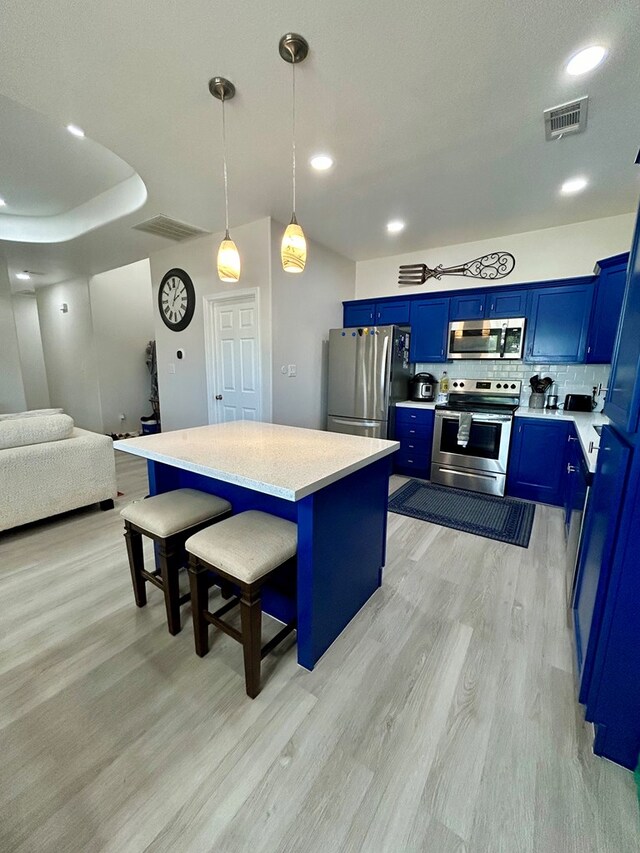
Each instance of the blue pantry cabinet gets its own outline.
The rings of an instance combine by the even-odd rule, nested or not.
[[[510,496],[560,506],[564,505],[566,451],[567,441],[572,423],[568,421],[551,421],[541,418],[516,417],[513,422],[513,431],[510,450],[506,492]]]
[[[585,717],[595,725],[594,752],[633,770],[637,766],[640,750],[640,438],[638,431],[640,396],[640,217],[636,225],[629,264],[620,325],[617,333],[605,412],[611,419],[611,424],[603,428],[595,475],[586,520],[573,608],[578,669],[580,674],[579,698],[585,705]]]
[[[584,361],[586,349],[593,294],[593,278],[589,278],[581,283],[562,286],[536,288],[531,291],[528,323],[525,348],[525,361],[556,363],[579,363]]]
[[[401,443],[400,449],[394,456],[394,471],[401,474],[429,480],[431,462],[435,415],[434,410],[424,408],[396,406],[395,411],[395,423],[394,438]]]
[[[410,315],[411,335],[409,360],[413,363],[422,362],[446,362],[449,307],[449,298],[432,298],[412,302]]]

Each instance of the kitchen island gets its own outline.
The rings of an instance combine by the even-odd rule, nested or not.
[[[261,510],[295,522],[298,527],[298,549],[296,575],[264,590],[263,609],[284,622],[297,618],[298,663],[310,670],[328,647],[380,585],[385,558],[388,484],[392,454],[400,447],[398,442],[249,421],[237,421],[115,441],[114,449],[147,458],[150,495],[181,488],[195,488],[221,496],[232,503],[234,513],[250,509]]]

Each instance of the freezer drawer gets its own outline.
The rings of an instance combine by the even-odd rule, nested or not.
[[[374,438],[386,439],[388,426],[387,421],[382,421],[358,419],[333,416],[329,415],[327,419],[327,430],[332,432],[348,434]]]

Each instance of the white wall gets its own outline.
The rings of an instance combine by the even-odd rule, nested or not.
[[[38,289],[37,294],[38,311],[51,405],[62,408],[73,417],[77,426],[99,432],[103,431],[96,355],[94,345],[88,279],[80,278]],[[62,313],[60,309],[63,303],[68,304],[68,313]]]
[[[397,283],[399,264],[425,263],[432,268],[439,264],[446,266],[457,265],[494,251],[509,251],[516,257],[516,265],[513,274],[495,284],[513,284],[591,274],[597,260],[629,250],[636,214],[625,214],[617,216],[582,222],[569,225],[436,248],[428,247],[416,252],[357,262],[355,299],[429,292],[485,286],[488,282],[445,275],[440,281],[432,279],[420,287],[399,287]]]
[[[153,311],[158,358],[159,395],[163,431],[208,424],[205,345],[203,314],[203,296],[231,292],[235,289],[260,288],[263,408],[262,419],[269,422],[272,412],[271,377],[272,372],[271,351],[271,281],[269,251],[270,231],[270,220],[266,218],[231,230],[243,263],[239,284],[224,283],[219,280],[216,269],[217,250],[223,234],[214,234],[175,244],[152,254],[150,258],[150,266],[153,285]],[[184,269],[193,281],[197,299],[194,317],[186,330],[178,333],[169,330],[161,320],[157,307],[157,295],[161,279],[168,270],[175,267]],[[184,348],[185,357],[179,361],[175,355],[178,348]],[[175,375],[169,372],[169,364],[175,365]]]
[[[355,275],[355,263],[327,249],[312,241],[308,241],[308,260],[303,274],[291,274],[283,272],[280,257],[280,246],[284,226],[272,220],[271,225],[272,287],[273,295],[273,422],[282,424],[324,429],[326,420],[326,399],[328,340],[328,329],[342,326],[342,301],[353,298]],[[281,370],[290,364],[295,364],[297,376],[292,378],[284,375]]]
[[[0,260],[0,414],[25,410],[27,406],[22,374],[11,294],[11,290],[6,265]]]
[[[27,409],[47,408],[50,404],[50,399],[41,336],[37,304],[35,294],[15,294],[13,298],[13,308]]]
[[[148,343],[155,336],[150,265],[147,259],[94,276],[90,281],[89,288],[101,407],[103,431],[109,433],[136,431],[140,430],[140,417],[153,413],[148,401],[150,394],[150,376],[145,361],[145,350]],[[120,413],[126,416],[124,421],[120,421]]]

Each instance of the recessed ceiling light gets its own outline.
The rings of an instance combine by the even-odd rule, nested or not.
[[[598,66],[606,57],[607,51],[603,46],[595,45],[584,49],[575,54],[568,62],[566,68],[567,73],[572,76],[579,76],[592,70]]]
[[[334,161],[332,157],[328,155],[324,154],[314,155],[310,160],[310,164],[312,168],[318,171],[325,171],[329,169],[334,165]]]
[[[561,189],[562,194],[574,194],[580,192],[586,187],[588,182],[586,178],[582,177],[574,177],[576,178],[569,179],[562,184]]]
[[[387,223],[387,229],[388,233],[395,234],[401,232],[405,227],[405,223],[400,220],[392,220]]]
[[[69,133],[79,138],[85,138],[85,133],[81,128],[76,125],[72,124],[68,124],[66,127]]]
[[[0,207],[6,206],[6,202],[1,196],[0,199]]]
[[[27,281],[31,280],[31,276],[26,272],[18,272],[20,273],[16,273],[16,278],[22,281]]]

